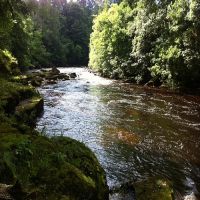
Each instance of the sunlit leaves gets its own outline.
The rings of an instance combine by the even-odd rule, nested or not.
[[[198,0],[184,0],[164,1],[166,0],[156,1],[138,0],[131,2],[126,0],[129,4],[121,3],[119,6],[115,5],[99,14],[95,20],[94,23],[90,46],[91,50],[90,55],[90,66],[100,71],[104,75],[112,77],[117,78],[130,78],[138,83],[145,83],[152,79],[157,86],[163,83],[174,86],[195,87],[200,87],[200,23],[199,19],[200,15],[200,4]]]
[[[120,68],[129,56],[131,44],[131,40],[129,39],[127,30],[129,18],[132,9],[124,3],[119,5],[114,4],[109,10],[104,9],[98,17],[94,20],[93,31],[91,36],[90,51],[90,63],[89,65],[96,69],[100,69],[101,73],[106,76],[115,76],[115,78],[119,78],[124,76],[123,74],[124,70],[120,69]]]

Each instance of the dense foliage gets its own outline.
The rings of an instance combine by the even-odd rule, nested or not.
[[[179,0],[169,1],[139,0],[133,1],[125,0],[119,4],[114,4],[109,8],[106,7],[94,20],[93,31],[90,44],[90,59],[89,66],[98,71],[104,76],[116,78],[127,78],[138,83],[146,83],[150,81],[157,85],[166,84],[172,87],[178,86],[187,87],[200,87],[200,4],[198,0]]]
[[[17,58],[18,62],[23,65],[26,61],[28,52],[27,34],[26,29],[27,11],[25,3],[22,1],[12,0],[14,1],[6,0],[2,0],[0,4],[0,58],[1,56],[0,62],[5,64],[0,64],[1,72],[13,59],[14,61],[13,55]],[[8,64],[6,63],[6,59],[3,58],[7,57],[8,63]]]
[[[39,0],[41,1],[33,0],[2,0],[0,4],[0,63],[6,61],[2,59],[3,54],[9,55],[10,59],[16,61],[23,70],[25,66],[33,66],[40,67],[76,65],[87,65],[88,59],[89,47],[88,47],[92,24],[92,10],[98,6],[92,0],[88,1],[81,0],[75,3],[72,2],[68,3],[64,0],[63,1],[51,0]],[[5,68],[7,66],[1,66],[1,68]]]
[[[200,4],[198,0],[162,0],[158,1],[152,0],[137,0],[133,1],[129,0],[79,0],[75,3],[64,0],[2,0],[0,4],[0,71],[14,73],[18,64],[22,70],[26,66],[46,67],[53,66],[87,65],[88,61],[89,48],[88,45],[90,40],[90,59],[89,66],[98,71],[103,75],[108,77],[117,78],[128,79],[137,83],[144,84],[150,82],[158,86],[164,84],[173,87],[181,86],[186,87],[200,87],[200,24],[199,20],[200,16]],[[93,31],[90,38],[90,34],[92,30],[92,18],[95,13],[100,13],[94,18]]]

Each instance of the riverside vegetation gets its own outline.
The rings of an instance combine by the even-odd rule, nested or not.
[[[90,42],[90,60],[89,64],[91,68],[99,72],[104,76],[119,79],[125,79],[132,83],[145,84],[153,86],[167,86],[173,88],[179,87],[196,89],[200,87],[200,20],[200,2],[197,0],[186,1],[188,0],[162,0],[158,1],[152,0],[125,0],[118,4],[114,4],[110,7],[105,7],[103,11],[95,17]]]
[[[198,89],[200,85],[200,24],[199,20],[200,14],[200,4],[198,0],[149,1],[145,0],[137,0],[109,1],[79,0],[75,3],[62,0],[1,0],[0,5],[0,144],[0,183],[0,199],[7,199],[84,199],[108,199],[108,189],[104,172],[93,153],[80,142],[62,136],[49,138],[34,130],[34,126],[37,118],[43,112],[43,99],[33,86],[38,87],[44,80],[49,84],[55,83],[57,79],[69,80],[70,76],[56,72],[55,68],[50,71],[39,72],[25,76],[20,73],[28,68],[79,65],[88,65],[94,70],[98,71],[101,75],[117,79],[124,79],[130,82],[155,86],[165,86],[173,88],[180,87]],[[139,200],[143,199],[145,195],[152,196],[151,199],[159,198],[166,199],[172,199],[173,193],[168,182],[164,180],[149,180],[148,187],[151,194],[139,195],[148,190],[144,183],[134,183],[127,189],[135,190]],[[159,187],[157,197],[151,192]],[[124,190],[123,187],[116,191]]]
[[[93,153],[81,143],[69,138],[63,137],[64,136],[48,138],[39,133],[33,129],[36,119],[43,112],[43,99],[33,87],[24,82],[24,78],[22,79],[11,76],[12,71],[1,74],[0,83],[0,132],[0,183],[5,184],[0,186],[1,190],[0,195],[0,199],[6,199],[10,194],[10,199],[64,199],[108,199],[108,189],[106,183],[105,174]],[[45,71],[43,75],[48,73],[48,79],[50,72]],[[52,79],[56,78],[54,73]],[[59,75],[63,78],[63,74]],[[32,78],[36,78],[32,74]],[[23,83],[19,83],[21,79]],[[14,82],[15,79],[19,82]],[[1,66],[3,69],[5,66]]]
[[[81,41],[79,37],[80,46],[65,36],[65,43],[60,41],[56,33],[60,35],[59,22],[59,14],[56,8],[51,7],[51,3],[43,4],[45,2],[29,1],[30,2],[2,0],[0,4],[0,89],[0,187],[0,199],[53,199],[108,199],[108,189],[104,171],[94,155],[88,148],[81,143],[69,138],[61,136],[49,138],[34,130],[36,119],[43,111],[43,99],[33,86],[39,86],[45,77],[46,82],[61,79],[69,80],[70,76],[60,73],[54,68],[50,71],[44,71],[39,73],[24,75],[21,74],[25,66],[38,65],[46,66],[45,63],[48,59],[48,65],[56,65],[61,62],[65,62],[66,57],[68,57],[57,51],[57,55],[65,57],[65,58],[56,57],[55,51],[62,50],[61,44],[70,46],[71,51],[73,47],[75,56],[79,51],[81,60],[82,56],[87,60],[86,53],[82,50]],[[49,33],[44,33],[43,38],[41,29],[35,29],[36,21],[33,25],[33,17],[37,21],[43,20],[55,21],[50,24],[46,23],[49,28],[44,27],[42,28]],[[66,13],[72,13],[77,12],[80,16],[87,9],[77,4],[70,4]],[[41,7],[35,9],[31,15],[29,10],[32,5]],[[45,47],[43,42],[49,39],[52,43],[52,50],[48,41]],[[84,13],[80,20],[86,20],[88,14]],[[73,57],[71,55],[69,64],[73,62]],[[87,27],[83,28],[87,36]],[[47,14],[46,18],[40,14]],[[87,41],[82,41],[83,46]],[[52,23],[55,25],[54,30]],[[64,14],[62,19],[64,21]],[[46,49],[48,45],[48,52]]]

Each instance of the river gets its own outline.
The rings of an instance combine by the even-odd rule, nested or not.
[[[77,80],[60,81],[54,85],[44,85],[39,88],[39,92],[43,95],[45,100],[43,116],[37,121],[37,129],[49,136],[58,135],[65,135],[85,143],[96,155],[107,174],[107,180],[110,187],[121,184],[128,181],[142,180],[148,177],[155,176],[163,177],[173,181],[175,190],[187,194],[200,189],[200,97],[189,95],[179,95],[150,89],[116,81],[105,79],[97,76],[91,73],[84,68],[60,68],[61,72],[76,72],[78,76]]]

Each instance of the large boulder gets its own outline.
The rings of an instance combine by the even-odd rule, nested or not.
[[[43,111],[43,98],[39,97],[41,96],[36,97],[38,96],[31,98],[20,102],[18,106],[17,106],[15,111],[15,115],[19,121],[21,121],[31,126],[35,124],[37,118]]]
[[[34,88],[29,86],[25,86],[19,83],[14,83],[7,80],[1,79],[0,80],[0,110],[2,109],[3,111],[9,115],[9,114],[13,114],[15,112],[15,108],[18,104],[21,101],[34,97],[34,96],[38,96],[38,94],[34,89]]]
[[[0,182],[8,185],[15,184],[17,180],[20,184],[20,194],[23,190],[24,197],[22,195],[20,200],[26,199],[45,200],[43,199],[54,200],[80,200],[84,199],[91,200],[108,200],[108,187],[106,183],[105,173],[93,153],[83,144],[72,139],[64,137],[60,137],[48,138],[40,136],[30,136],[17,134],[13,135],[6,134],[0,136],[0,160],[6,164],[2,167],[0,162]],[[5,171],[10,174],[9,179],[5,180]],[[17,196],[16,191],[14,197]]]

